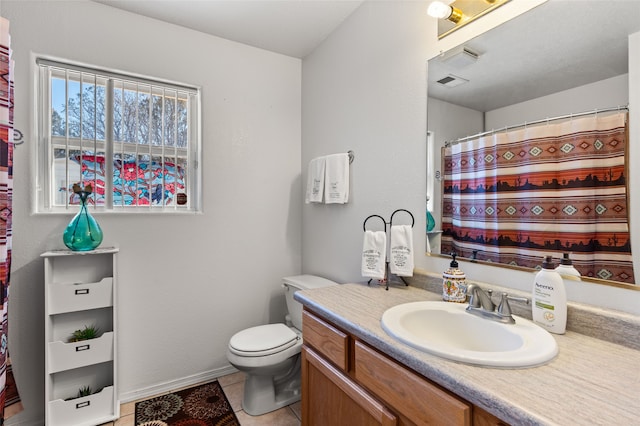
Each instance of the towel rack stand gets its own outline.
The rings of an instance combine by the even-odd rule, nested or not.
[[[394,215],[399,212],[404,212],[408,214],[411,218],[411,227],[413,228],[415,224],[415,219],[413,215],[409,210],[403,209],[397,209],[392,213],[388,222],[381,216],[376,214],[372,214],[365,219],[363,223],[363,229],[366,233],[367,229],[367,223],[370,219],[374,218],[378,218],[382,221],[384,228],[385,235],[387,232],[387,225],[389,225],[389,229],[393,225]],[[387,259],[385,259],[385,278],[380,282],[385,282],[387,292],[389,288],[389,263],[388,256],[389,250],[387,250]],[[403,276],[398,276],[407,287],[409,285]],[[370,278],[367,283],[369,286],[373,278]],[[390,241],[389,237],[387,240]]]
[[[375,217],[376,217],[383,221],[382,222],[384,227],[384,231],[386,232],[386,227],[387,223],[383,217],[379,215],[375,214],[369,216],[364,220],[363,225],[363,230],[366,231],[366,225],[368,220]]]

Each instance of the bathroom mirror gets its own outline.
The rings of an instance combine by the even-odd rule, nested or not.
[[[489,131],[509,128],[546,119],[585,112],[626,107],[629,102],[628,66],[629,59],[628,36],[640,31],[640,2],[620,0],[603,2],[595,0],[577,2],[566,0],[551,0],[453,49],[429,60],[428,69],[428,107],[427,210],[434,216],[435,228],[427,234],[427,252],[432,255],[449,255],[440,251],[442,214],[442,178],[443,172],[441,150],[445,143]],[[629,286],[610,279],[595,279],[582,277],[586,280],[614,285]],[[633,183],[627,181],[627,194],[634,190]],[[491,260],[491,266],[515,267],[510,264],[500,265]],[[484,262],[480,253],[473,261]],[[640,265],[635,265],[635,270],[640,270]]]

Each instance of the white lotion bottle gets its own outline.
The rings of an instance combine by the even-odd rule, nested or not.
[[[552,256],[546,256],[541,269],[535,276],[534,284],[532,294],[532,316],[535,323],[556,334],[564,334],[566,330],[567,310],[566,293],[563,280],[559,273],[555,271],[555,267]]]
[[[574,267],[572,261],[569,256],[569,253],[564,253],[560,263],[555,269],[560,275],[576,280],[581,280],[581,276],[579,271]]]

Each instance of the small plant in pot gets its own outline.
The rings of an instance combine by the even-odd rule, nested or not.
[[[65,401],[69,401],[75,399],[84,397],[89,396],[95,393],[99,392],[100,391],[93,392],[90,386],[84,386],[80,388],[79,388],[77,393],[75,396],[68,398],[65,399]]]
[[[91,395],[93,393],[91,387],[87,386],[83,386],[85,387],[81,387],[78,391],[76,398],[79,398]]]
[[[68,341],[69,343],[76,342],[86,340],[95,339],[101,335],[100,330],[96,325],[92,325],[90,326],[85,326],[84,329],[79,329],[74,331]]]

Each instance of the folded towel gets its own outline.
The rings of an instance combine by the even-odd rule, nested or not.
[[[310,160],[308,167],[308,174],[307,187],[305,199],[305,203],[321,203],[323,200],[323,196],[325,177],[325,157],[318,157]]]
[[[386,245],[386,233],[383,231],[365,231],[363,245],[362,264],[361,269],[363,277],[381,279],[385,279]]]
[[[413,276],[414,261],[413,256],[413,248],[412,227],[409,225],[392,225],[390,233],[390,272],[398,276]]]
[[[324,189],[325,195],[325,203],[328,204],[334,203],[343,204],[348,202],[349,194],[349,157],[348,153],[341,153],[326,156]]]

